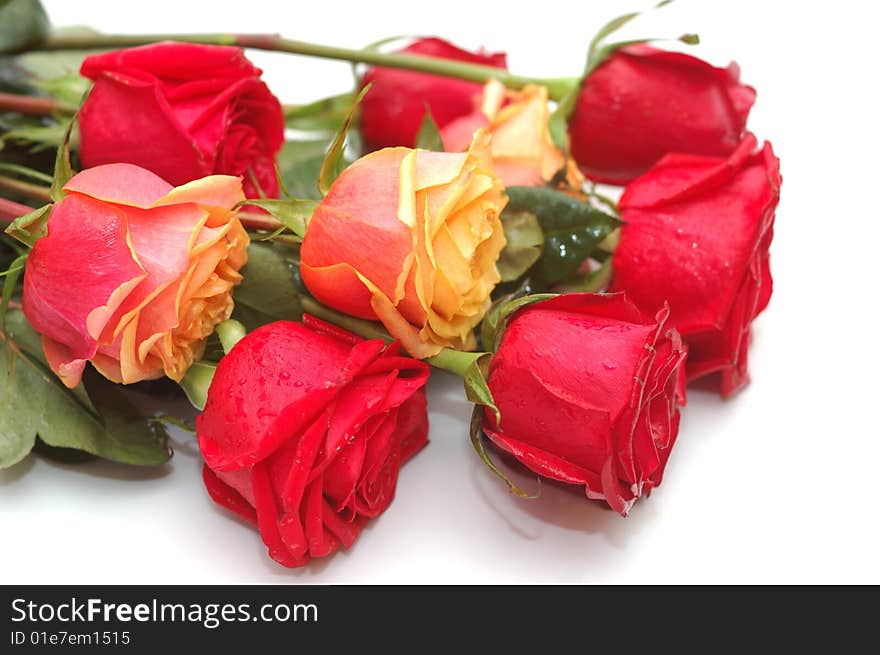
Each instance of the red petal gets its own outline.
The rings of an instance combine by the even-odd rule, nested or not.
[[[257,528],[257,514],[253,506],[244,499],[240,493],[220,480],[217,476],[206,464],[202,470],[204,483],[209,494],[215,502],[231,511]]]
[[[166,100],[154,83],[118,73],[99,76],[80,111],[79,122],[81,137],[81,159],[87,168],[122,161],[149,169],[174,185],[183,184],[213,172],[195,142],[174,116]]]
[[[754,137],[749,136],[727,160],[670,155],[628,188],[620,202],[624,224],[614,258],[614,290],[624,290],[644,311],[651,311],[668,300],[672,310],[671,323],[689,344],[688,373],[691,378],[726,370],[724,386],[727,394],[746,383],[745,355],[749,323],[768,303],[772,288],[768,254],[780,183],[779,164],[768,143],[761,152],[753,155]]]
[[[482,88],[480,84],[412,71],[383,68],[372,68],[365,73],[362,83],[374,85],[361,104],[361,129],[367,150],[393,146],[415,147],[416,134],[428,109],[433,118],[441,129],[454,119],[471,112]],[[404,53],[462,61],[506,69],[506,54],[473,53],[460,49],[448,42],[435,38],[419,39],[404,49]]]
[[[253,485],[258,525],[261,536],[268,549],[270,557],[281,564],[288,567],[299,567],[308,562],[308,554],[298,558],[288,549],[281,537],[279,529],[279,513],[276,501],[272,491],[268,473],[263,463],[257,463],[253,468]]]
[[[158,77],[165,77],[174,79],[225,78],[237,78],[260,75],[261,71],[252,64],[244,55],[244,51],[240,47],[173,42],[164,42],[91,55],[84,60],[80,72],[84,76],[94,80],[102,73],[110,71],[123,71],[133,69],[146,72]]]
[[[32,326],[54,345],[50,355],[65,383],[73,387],[78,383],[84,361],[92,358],[97,350],[99,337],[116,309],[146,275],[131,250],[125,217],[110,205],[76,194],[70,194],[53,207],[48,224],[48,234],[37,242],[30,253],[24,279],[23,309]],[[69,376],[61,373],[61,368],[71,363],[79,372],[71,371]],[[83,271],[83,260],[89,263],[87,271]]]
[[[205,410],[197,420],[200,448],[210,466],[215,469],[224,470],[247,467],[269,455],[291,435],[300,431],[314,419],[336,393],[341,370],[349,355],[349,347],[335,339],[313,333],[301,324],[281,321],[264,326],[250,333],[220,362],[209,392]]]
[[[739,83],[737,67],[722,69],[685,54],[663,51],[644,44],[619,49],[587,78],[582,87],[570,125],[572,153],[586,175],[598,181],[623,185],[643,173],[666,154],[673,152],[725,157],[734,150],[744,132],[747,117],[755,96],[754,89]]]

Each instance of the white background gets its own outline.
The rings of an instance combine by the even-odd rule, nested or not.
[[[878,206],[877,62],[870,2],[778,3],[764,2],[679,2],[636,23],[626,36],[663,36],[698,31],[704,43],[690,51],[720,65],[737,58],[746,81],[759,89],[750,129],[772,141],[782,161],[784,181],[771,252],[775,289],[769,309],[757,320],[751,356],[753,384],[729,402],[699,390],[692,393],[663,485],[624,519],[577,496],[546,485],[538,501],[517,500],[479,463],[467,440],[468,408],[456,380],[435,375],[430,385],[431,443],[401,474],[396,501],[350,551],[292,572],[270,561],[257,534],[211,503],[201,485],[198,451],[194,443],[179,435],[172,463],[160,470],[142,471],[105,463],[67,466],[33,456],[0,476],[0,580],[4,583],[359,583],[529,583],[880,582],[877,496],[880,453],[878,421]],[[45,3],[56,25],[90,24],[101,30],[122,32],[279,31],[294,38],[354,47],[396,34],[437,33],[467,46],[507,50],[513,71],[544,76],[577,75],[591,34],[610,16],[649,5],[635,2],[414,2],[284,3],[263,1],[202,3],[159,0],[137,3],[50,0]],[[352,77],[347,64],[256,52],[252,55],[283,102],[302,102],[347,89]]]

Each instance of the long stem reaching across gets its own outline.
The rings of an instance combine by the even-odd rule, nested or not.
[[[561,100],[578,82],[578,78],[538,78],[518,75],[493,67],[450,60],[399,53],[389,53],[366,49],[361,50],[318,44],[285,38],[277,34],[251,34],[212,33],[208,34],[162,34],[140,35],[114,34],[59,34],[51,35],[41,43],[29,45],[27,50],[61,50],[106,49],[140,46],[163,41],[172,41],[218,45],[228,45],[359,63],[418,71],[483,83],[491,79],[496,79],[509,88],[519,89],[529,84],[536,84],[547,87],[550,99]]]
[[[70,114],[75,113],[76,107],[50,97],[34,96],[6,93],[0,93],[0,111],[12,111],[28,115],[43,116],[49,116],[57,114]]]
[[[8,176],[0,175],[0,190],[4,190],[30,197],[45,202],[51,202],[51,193],[50,188],[22,181]]]

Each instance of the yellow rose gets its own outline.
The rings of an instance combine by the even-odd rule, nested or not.
[[[566,180],[573,189],[580,189],[585,179],[572,159],[566,162],[562,151],[553,144],[549,129],[550,111],[546,87],[531,85],[520,91],[507,90],[499,81],[492,80],[485,84],[479,110],[450,123],[440,132],[446,151],[455,152],[466,149],[476,129],[484,129],[492,135],[491,152],[493,167],[506,186],[538,186],[550,181],[565,166]]]
[[[489,135],[477,132],[469,149],[462,153],[440,153],[404,148],[386,148],[363,157],[344,170],[313,214],[301,249],[301,270],[305,284],[318,300],[329,306],[357,317],[381,321],[411,355],[421,358],[432,356],[445,346],[471,350],[477,345],[472,331],[489,308],[491,292],[500,279],[496,263],[505,241],[499,215],[507,202],[503,184],[493,171],[489,154]]]

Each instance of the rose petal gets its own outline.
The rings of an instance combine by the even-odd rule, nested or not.
[[[47,236],[38,240],[30,254],[24,278],[23,309],[30,323],[47,341],[55,368],[67,386],[76,386],[82,371],[82,362],[91,358],[97,351],[99,338],[116,310],[146,276],[132,249],[125,217],[111,206],[77,194],[71,194],[55,205],[49,219]],[[89,261],[89,275],[82,275],[82,261]],[[71,244],[76,244],[77,257],[71,257]],[[61,372],[68,362],[74,368]]]

